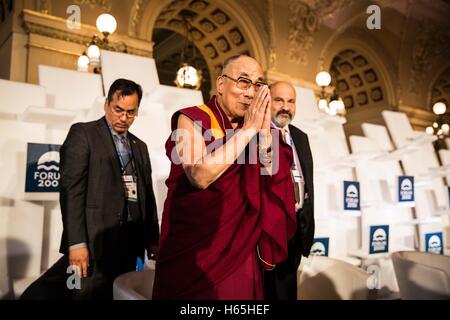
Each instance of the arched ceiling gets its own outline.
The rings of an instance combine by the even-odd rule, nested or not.
[[[348,49],[339,53],[333,60],[330,70],[337,92],[342,98],[347,109],[362,107],[385,102],[384,85],[381,81],[377,71],[364,55],[352,49]]]
[[[211,71],[211,77],[214,78],[221,72],[221,67],[224,60],[229,57],[236,54],[243,53],[251,55],[252,52],[243,32],[236,22],[230,17],[232,16],[214,3],[206,0],[174,0],[161,11],[155,23],[154,28],[168,29],[183,35],[186,33],[183,21],[183,17],[188,18],[191,26],[189,32],[189,36],[193,41],[204,57]]]

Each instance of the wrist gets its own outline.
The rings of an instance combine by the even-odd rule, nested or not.
[[[242,131],[244,136],[250,140],[251,139],[257,134],[257,130],[251,127],[243,127],[241,131]]]
[[[264,165],[265,166],[270,165],[272,162],[272,152],[270,144],[269,147],[265,148],[264,148],[260,146],[259,145],[258,152],[260,163]]]
[[[272,136],[269,131],[269,133],[268,134],[264,134],[260,133],[259,138],[259,144],[258,144],[260,149],[270,149],[272,145]]]

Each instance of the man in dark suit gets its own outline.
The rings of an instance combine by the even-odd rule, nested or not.
[[[112,299],[112,287],[114,279],[120,274],[135,270],[137,257],[144,258],[145,248],[149,259],[154,259],[159,239],[159,231],[155,198],[153,193],[150,160],[146,144],[128,131],[138,113],[142,92],[141,86],[127,79],[118,79],[111,86],[104,106],[105,116],[96,121],[85,123],[77,123],[72,126],[60,151],[61,160],[60,167],[60,202],[64,229],[59,251],[65,255],[39,279],[28,288],[21,298],[28,299],[66,298],[71,299]],[[66,273],[70,265],[82,276],[78,287],[66,281],[71,274]]]
[[[281,81],[274,83],[270,86],[271,100],[272,126],[279,129],[283,137],[283,141],[292,147],[294,159],[291,170],[296,201],[295,207],[297,216],[297,229],[293,238],[289,240],[288,249],[288,259],[278,265],[271,271],[265,271],[265,298],[271,300],[297,300],[297,270],[300,264],[302,254],[305,258],[309,255],[314,236],[314,198],[313,175],[313,160],[307,135],[301,130],[290,124],[295,115],[296,107],[296,93],[294,87],[288,82]]]

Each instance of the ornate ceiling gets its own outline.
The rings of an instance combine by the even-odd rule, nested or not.
[[[220,73],[222,62],[228,57],[239,53],[252,54],[243,32],[235,21],[231,18],[230,14],[219,8],[213,3],[206,0],[174,0],[161,12],[155,24],[154,28],[168,29],[183,35],[187,34],[183,22],[183,16],[189,20],[191,27],[189,31],[189,36],[193,41],[205,59],[211,71],[213,79]]]
[[[375,69],[367,58],[354,50],[349,49],[338,54],[333,60],[330,72],[338,93],[343,99],[345,105],[348,109],[376,104],[384,102],[383,86]]]

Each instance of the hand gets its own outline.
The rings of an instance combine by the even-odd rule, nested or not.
[[[244,119],[244,123],[243,128],[247,130],[249,129],[255,131],[255,135],[261,128],[263,124],[268,106],[270,101],[270,95],[268,87],[264,85],[264,87],[257,91],[255,96],[245,114]]]
[[[270,103],[269,103],[268,103],[266,108],[265,111],[264,117],[261,129],[265,129],[268,131],[270,130],[271,122],[271,110]],[[269,89],[268,91],[268,96],[267,94],[268,100],[269,102],[271,101],[271,97]]]
[[[87,247],[83,247],[85,248],[81,248],[70,250],[69,255],[69,264],[72,266],[76,266],[80,272],[80,277],[84,278],[88,276],[89,258],[89,252]]]
[[[272,138],[270,129],[271,121],[271,112],[270,103],[269,103],[266,108],[262,125],[259,136],[260,140],[260,147],[266,149],[270,147],[272,143]],[[269,90],[268,97],[269,101],[271,101],[271,96]]]
[[[158,246],[155,246],[151,245],[147,247],[147,256],[149,260],[156,260],[157,258],[157,254]]]

